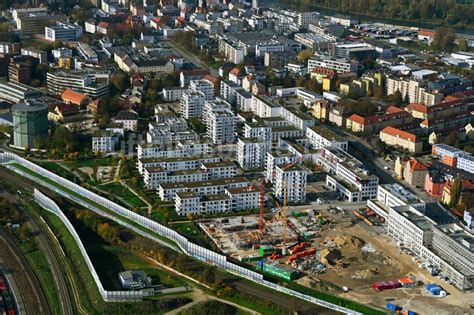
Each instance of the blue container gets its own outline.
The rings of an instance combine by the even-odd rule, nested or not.
[[[416,315],[416,312],[412,311],[408,311],[408,315]]]
[[[396,307],[398,306],[392,303],[387,303],[386,305],[386,309],[390,310],[391,311],[396,311],[398,307]]]
[[[441,291],[442,290],[438,288],[434,288],[430,290],[430,293],[434,295],[439,295]]]

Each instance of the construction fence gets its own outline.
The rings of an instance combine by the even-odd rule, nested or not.
[[[0,153],[0,162],[3,164],[17,163],[31,171],[46,178],[83,197],[90,200],[122,217],[132,221],[137,224],[175,243],[183,252],[192,257],[231,273],[245,278],[284,293],[297,297],[315,304],[347,314],[361,314],[347,308],[321,300],[264,280],[263,275],[235,264],[228,262],[226,257],[188,241],[185,237],[173,230],[154,221],[125,208],[99,195],[45,169],[11,152]],[[75,196],[49,184],[45,183],[50,188],[60,194],[84,206],[89,209],[113,220],[120,224],[130,228],[140,234],[153,239],[173,249],[173,245],[168,243],[145,232],[119,218],[111,215]],[[27,175],[23,171],[23,175]]]

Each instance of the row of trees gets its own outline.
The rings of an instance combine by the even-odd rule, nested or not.
[[[302,0],[290,1],[286,0],[288,4],[301,8],[305,8],[309,6],[317,6],[349,13],[357,13],[377,17],[415,21],[427,21],[427,22],[460,27],[474,27],[474,21],[471,16],[474,16],[474,6],[471,4],[463,4],[458,0],[434,0],[418,1],[386,0]]]

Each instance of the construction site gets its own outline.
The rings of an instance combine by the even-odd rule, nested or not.
[[[283,211],[264,215],[262,227],[258,216],[240,216],[228,218],[219,218],[200,223],[201,227],[223,252],[231,257],[250,264],[257,270],[285,281],[294,281],[307,287],[319,287],[332,290],[333,294],[338,294],[383,307],[389,300],[408,301],[410,295],[424,296],[412,307],[419,312],[424,308],[436,307],[439,311],[466,307],[469,301],[459,296],[454,288],[448,288],[449,295],[441,299],[432,297],[425,293],[423,283],[431,283],[433,280],[427,272],[411,262],[411,257],[401,252],[397,245],[381,232],[354,215],[352,211],[345,211],[341,208],[329,207],[329,209],[316,211],[310,209],[294,212],[287,210],[288,215],[284,215]]]

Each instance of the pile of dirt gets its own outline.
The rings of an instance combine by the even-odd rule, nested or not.
[[[361,270],[354,273],[351,277],[351,278],[356,279],[367,279],[377,275],[377,269],[375,268],[370,268],[372,269]]]
[[[334,240],[335,244],[339,247],[348,247],[352,249],[358,249],[363,247],[365,243],[363,240],[357,237],[353,236],[337,236]]]
[[[323,250],[322,248],[320,255],[320,259],[323,264],[328,265],[334,266],[338,264],[338,261],[342,258],[342,254],[339,250],[335,249],[324,248]]]

